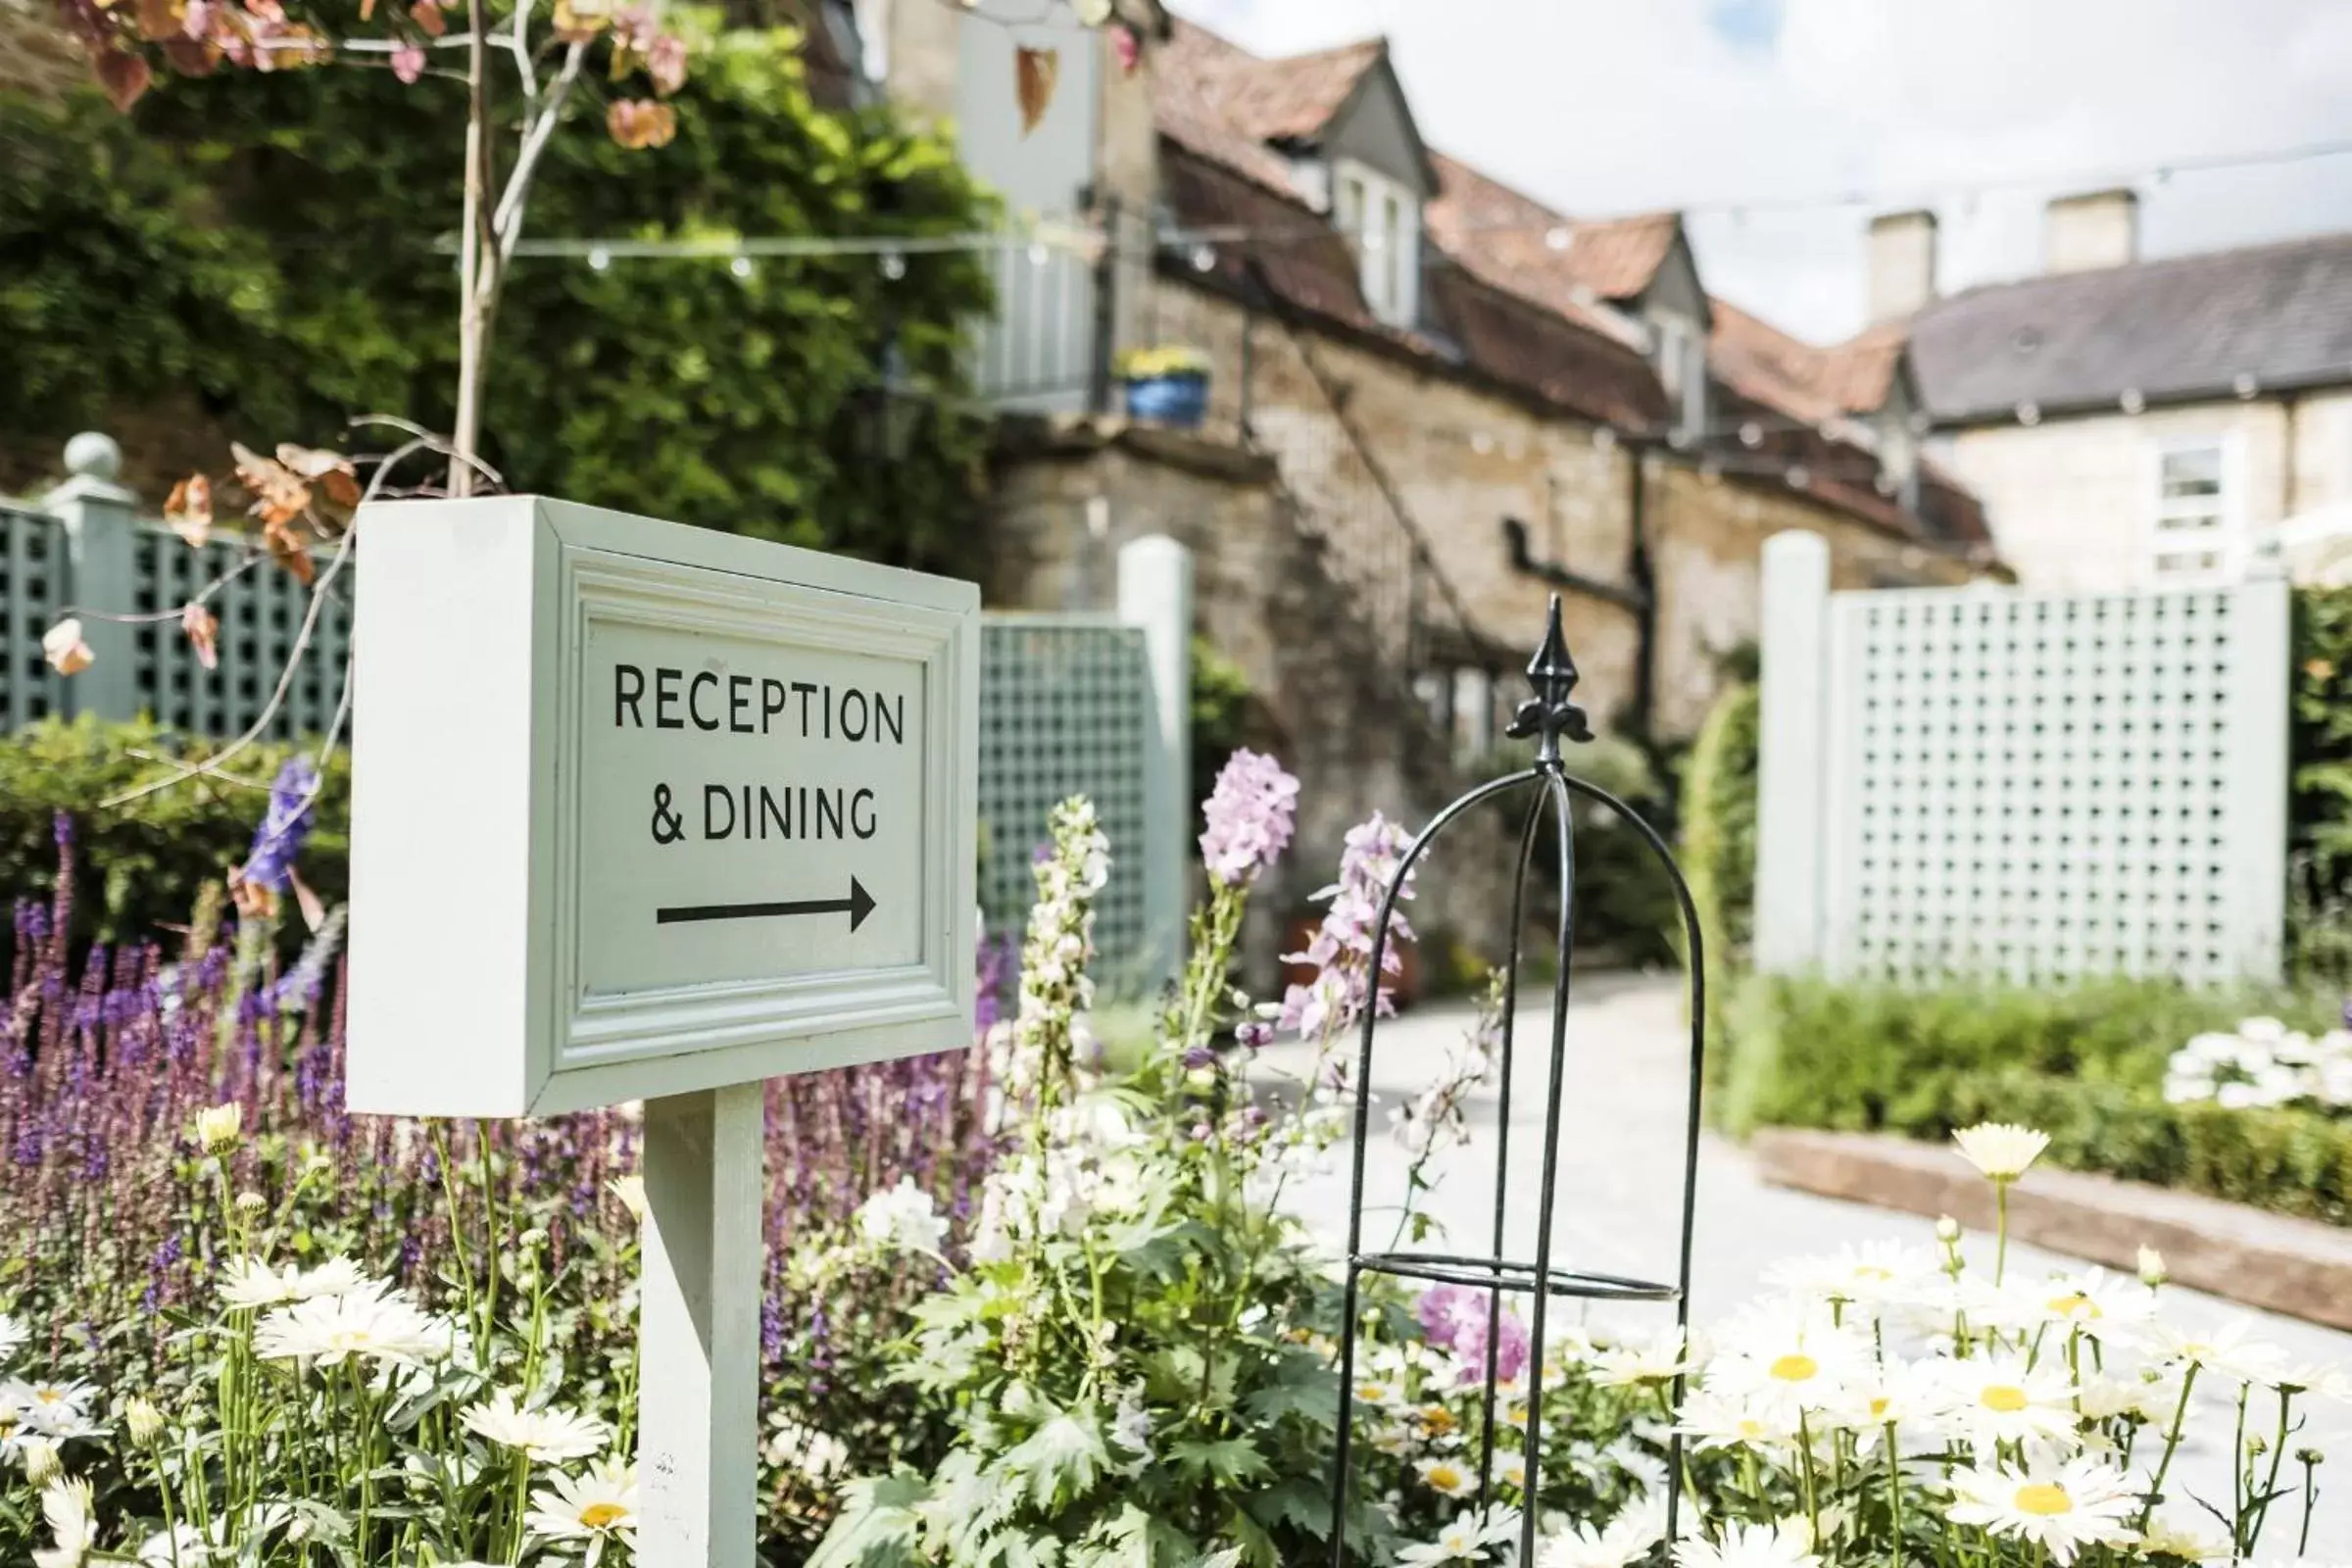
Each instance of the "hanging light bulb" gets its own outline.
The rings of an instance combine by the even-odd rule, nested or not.
[[[885,279],[892,281],[903,279],[906,272],[906,260],[898,250],[891,249],[883,251],[879,260],[880,270]]]
[[[588,264],[593,270],[601,272],[607,270],[611,264],[610,253],[601,247],[590,249],[588,256]]]
[[[1049,248],[1042,242],[1034,242],[1029,246],[1027,254],[1030,265],[1036,268],[1044,268],[1049,258]]]
[[[1193,248],[1190,259],[1192,266],[1196,271],[1206,273],[1215,268],[1218,254],[1212,245],[1201,243]]]
[[[1565,252],[1571,243],[1571,232],[1566,226],[1555,225],[1547,229],[1544,241],[1549,250],[1556,252]]]
[[[755,270],[754,262],[748,256],[738,255],[729,263],[729,270],[737,279],[748,279],[753,276]]]

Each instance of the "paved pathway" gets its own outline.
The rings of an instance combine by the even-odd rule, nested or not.
[[[1613,975],[1578,978],[1571,1016],[1553,1252],[1566,1266],[1664,1280],[1674,1275],[1689,1034],[1678,981]],[[1932,1243],[1931,1219],[1766,1186],[1740,1147],[1708,1133],[1701,1141],[1693,1272],[1693,1320],[1701,1324],[1726,1315],[1763,1289],[1762,1277],[1774,1260],[1875,1239]],[[1376,1145],[1367,1175],[1367,1249],[1385,1247],[1395,1227],[1406,1169],[1378,1110],[1430,1082],[1471,1016],[1465,1007],[1418,1010],[1382,1025],[1374,1067]],[[1446,1245],[1423,1243],[1428,1250],[1484,1252],[1492,1220],[1498,1094],[1490,1088],[1471,1102],[1472,1143],[1442,1157],[1439,1189],[1423,1204],[1447,1226]],[[1531,1257],[1543,1119],[1544,1012],[1522,1010],[1511,1117],[1512,1206],[1507,1223],[1510,1255]],[[2352,1561],[2352,1410],[2321,1403],[2311,1432],[2330,1453],[2311,1556]],[[1295,1210],[1337,1245],[1345,1242],[1348,1172],[1343,1158],[1293,1190]],[[2257,1312],[2266,1336],[2299,1358],[2324,1359],[2352,1369],[2352,1335]],[[2182,1320],[2217,1320],[2248,1310],[2187,1290],[2169,1288],[2169,1310]],[[2184,1454],[2191,1486],[2203,1495],[2228,1495],[2227,1461],[2219,1452]],[[1592,1310],[1592,1321],[1670,1322],[1671,1308],[1617,1305]],[[2080,1262],[2022,1246],[2011,1248],[2010,1269],[2082,1267]],[[1304,1047],[1285,1042],[1267,1049],[1267,1066],[1296,1073],[1308,1058]],[[2274,1523],[2263,1556],[2290,1556],[2294,1541]],[[1990,1238],[1970,1237],[1971,1258],[1989,1259]]]

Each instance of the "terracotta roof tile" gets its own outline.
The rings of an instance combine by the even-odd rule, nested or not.
[[[1270,288],[1282,305],[1438,366],[1449,365],[1575,414],[1636,431],[1662,431],[1667,416],[1663,394],[1629,318],[1604,307],[1640,296],[1670,253],[1681,226],[1673,212],[1581,223],[1447,156],[1432,156],[1441,193],[1424,210],[1427,236],[1451,265],[1427,268],[1423,287],[1444,338],[1385,326],[1364,306],[1354,257],[1341,235],[1298,197],[1289,161],[1268,140],[1307,137],[1329,120],[1387,45],[1377,39],[1285,61],[1263,61],[1200,26],[1178,21],[1168,41],[1151,55],[1153,113],[1163,137],[1162,191],[1180,225],[1250,230],[1255,244],[1215,246],[1212,270],[1185,276],[1244,295]],[[1878,329],[1832,349],[1808,344],[1718,300],[1709,357],[1735,419],[1742,406],[1780,416],[1766,447],[1786,461],[1813,466],[1816,498],[1900,534],[1976,542],[1986,537],[1976,501],[1942,475],[1931,473],[1919,519],[1874,489],[1833,477],[1854,467],[1861,449],[1824,437],[1815,427],[1842,415],[1877,408],[1900,359],[1902,332]],[[1552,230],[1566,228],[1568,245],[1553,249]]]
[[[1440,195],[1424,209],[1428,230],[1444,248],[1494,282],[1566,308],[1587,308],[1596,301],[1630,301],[1645,289],[1671,250],[1680,220],[1670,212],[1582,223],[1445,154],[1432,154],[1441,182]],[[1554,248],[1554,230],[1565,230],[1566,247]]]
[[[1209,226],[1230,224],[1298,235],[1282,243],[1253,246],[1248,253],[1222,245],[1206,278],[1225,288],[1250,291],[1251,259],[1283,304],[1439,365],[1457,366],[1574,414],[1630,428],[1655,428],[1663,418],[1663,397],[1645,361],[1631,348],[1453,268],[1433,269],[1424,276],[1434,315],[1446,322],[1458,359],[1435,338],[1387,327],[1368,312],[1361,297],[1356,262],[1346,242],[1299,203],[1188,149],[1170,148],[1161,165],[1163,187],[1182,223]]]

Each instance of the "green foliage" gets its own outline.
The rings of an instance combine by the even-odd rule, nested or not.
[[[2288,956],[2298,978],[2352,987],[2352,589],[2312,589],[2296,594],[2294,612],[2290,758]]]
[[[110,724],[86,717],[70,723],[51,718],[0,739],[0,884],[19,896],[48,896],[59,865],[53,823],[59,811],[73,815],[83,871],[74,907],[74,944],[164,938],[198,906],[200,891],[245,859],[266,802],[266,787],[281,762],[301,748],[266,744],[247,749],[226,765],[233,778],[198,777],[117,808],[101,808],[99,802],[121,791],[170,774],[177,762],[209,757],[217,748],[168,733],[149,722]],[[349,797],[348,753],[338,752],[326,768],[313,832],[297,869],[329,906],[344,902],[347,885]]]
[[[2170,1104],[2161,1093],[2167,1057],[2197,1032],[2231,1029],[2246,1011],[2279,1000],[2227,996],[2164,984],[2116,980],[2041,989],[1980,982],[1920,990],[1755,975],[1730,1004],[1732,1062],[1724,1119],[1737,1134],[1769,1124],[1886,1132],[1935,1141],[1981,1120],[2021,1122],[2049,1132],[2051,1163],[2203,1193],[2274,1211],[2352,1225],[2352,1124],[2307,1109],[2232,1110],[2209,1102]],[[2292,1024],[2326,1025],[2331,1008],[2316,1002],[2285,1009]]]
[[[10,343],[10,374],[0,378],[0,424],[16,447],[0,464],[0,485],[27,483],[75,428],[115,429],[146,484],[177,467],[223,466],[223,439],[334,443],[352,416],[382,411],[446,429],[457,372],[455,263],[439,248],[458,223],[464,84],[432,76],[405,87],[386,71],[335,69],[162,78],[125,120],[90,91],[49,105],[0,93],[0,131],[12,172],[0,188],[0,339]],[[989,304],[985,271],[970,256],[909,254],[895,280],[869,256],[763,258],[741,279],[722,261],[518,260],[498,307],[484,446],[510,486],[851,553],[934,564],[954,564],[981,427],[958,412],[960,322]],[[672,144],[655,151],[622,150],[596,124],[593,98],[554,138],[531,199],[526,237],[658,239],[942,233],[980,222],[985,205],[945,141],[899,126],[880,109],[837,116],[811,103],[791,31],[722,31],[700,42]],[[893,449],[876,377],[886,356],[930,398],[892,400],[908,426]]]
[[[1194,636],[1191,647],[1191,803],[1195,815],[1212,792],[1216,775],[1238,748],[1263,744],[1255,718],[1255,695],[1244,670],[1205,637]]]
[[[1698,916],[1706,950],[1709,992],[1708,1037],[1719,1043],[1726,1039],[1725,1002],[1747,960],[1752,941],[1757,800],[1760,751],[1760,687],[1750,682],[1730,687],[1718,698],[1701,727],[1686,763],[1683,830],[1679,856]],[[1717,1049],[1708,1059],[1708,1084],[1722,1085],[1729,1052]]]

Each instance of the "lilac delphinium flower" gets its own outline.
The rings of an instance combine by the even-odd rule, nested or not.
[[[1349,830],[1346,837],[1338,881],[1315,896],[1331,904],[1320,927],[1304,953],[1285,956],[1285,961],[1310,963],[1318,971],[1313,982],[1290,987],[1280,1009],[1279,1026],[1313,1038],[1344,1027],[1359,1017],[1368,1001],[1383,1017],[1393,1011],[1389,990],[1369,974],[1375,930],[1390,884],[1396,879],[1412,835],[1376,811],[1371,818]],[[1380,967],[1386,975],[1400,971],[1399,946],[1415,937],[1400,906],[1414,895],[1413,876],[1408,874],[1397,894],[1399,907],[1391,914]]]
[[[288,886],[294,859],[315,822],[313,808],[319,784],[318,770],[307,757],[294,757],[281,766],[272,784],[267,808],[240,875],[244,881],[275,893]]]
[[[1204,829],[1198,841],[1205,869],[1214,882],[1227,887],[1249,885],[1281,855],[1293,836],[1300,783],[1272,757],[1242,749],[1234,753],[1219,773],[1203,809]]]
[[[1451,1351],[1461,1367],[1464,1382],[1484,1381],[1492,1307],[1487,1295],[1466,1287],[1442,1286],[1425,1293],[1415,1307],[1428,1345]],[[1506,1305],[1501,1313],[1499,1330],[1494,1337],[1494,1374],[1498,1382],[1514,1381],[1527,1368],[1532,1343],[1526,1324]]]

